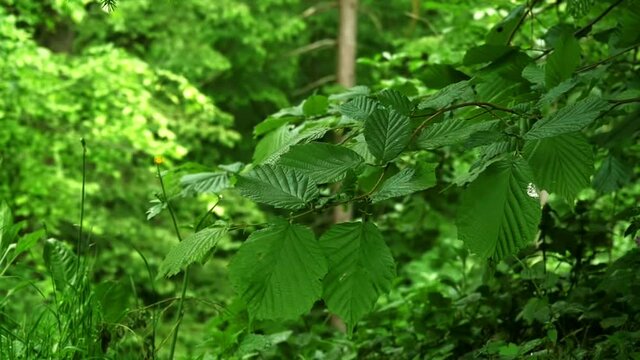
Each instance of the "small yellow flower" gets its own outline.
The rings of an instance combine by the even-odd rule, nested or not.
[[[160,165],[164,163],[164,158],[161,156],[155,156],[154,159],[154,164],[156,165]]]

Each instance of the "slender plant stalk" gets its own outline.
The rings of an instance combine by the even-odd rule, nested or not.
[[[178,311],[176,317],[174,330],[171,344],[169,360],[173,360],[180,326],[183,316],[184,301],[189,280],[189,270],[188,266],[184,273],[182,284],[182,289],[178,304]],[[161,159],[155,161],[158,178],[160,183],[163,197],[163,199],[167,205],[167,208],[170,214],[176,235],[179,241],[182,242],[182,238],[179,229],[174,211],[167,196],[166,190],[160,169]]]

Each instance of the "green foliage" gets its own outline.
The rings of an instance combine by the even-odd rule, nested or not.
[[[386,163],[394,159],[404,150],[408,143],[411,135],[409,118],[393,110],[377,110],[365,121],[364,130],[364,134],[368,148],[373,155],[382,163]]]
[[[160,266],[158,277],[166,276],[169,277],[175,275],[191,264],[198,261],[202,262],[215,248],[222,237],[226,236],[228,229],[225,227],[213,227],[201,230],[187,237],[173,248],[167,255]]]
[[[563,135],[537,140],[527,141],[523,149],[523,154],[532,168],[537,184],[540,188],[559,195],[570,201],[574,199],[580,190],[588,186],[590,177],[593,173],[593,151],[591,146],[583,135],[579,133],[569,133]]]
[[[532,241],[537,230],[537,226],[540,220],[540,208],[537,191],[532,182],[533,177],[527,164],[522,158],[509,158],[490,165],[463,193],[457,219],[459,236],[471,251],[481,256],[499,260],[515,252]]]
[[[351,329],[365,315],[370,312],[379,296],[390,290],[392,281],[395,276],[395,265],[391,254],[383,238],[382,234],[373,223],[365,222],[353,222],[334,225],[320,238],[320,245],[328,260],[329,270],[323,282],[323,297],[330,311],[340,316]]]
[[[513,2],[442,1],[360,2],[358,80],[362,85],[347,89],[324,85],[335,71],[332,51],[315,49],[335,38],[338,18],[334,5],[297,0],[154,1],[106,1],[5,1],[0,6],[0,166],[0,250],[0,321],[0,358],[165,358],[250,358],[470,359],[475,358],[636,358],[640,338],[637,277],[638,187],[638,33],[638,2],[532,1],[514,7]],[[78,248],[51,238],[76,239],[77,194],[85,192],[88,210]],[[88,173],[79,166],[80,137],[88,142]],[[172,231],[179,237],[183,228],[195,231],[181,242],[170,245]],[[168,278],[185,271],[178,301],[174,301],[177,283]],[[153,195],[149,182],[157,171],[162,191]],[[333,332],[328,319],[339,327],[345,323],[349,334]],[[354,214],[344,223],[333,223],[347,213]]]
[[[310,177],[297,170],[282,166],[276,165],[262,165],[254,169],[246,175],[240,177],[236,186],[243,195],[256,201],[268,204],[278,208],[291,209],[299,209],[306,206],[308,202],[319,196],[317,187],[312,181]]]
[[[347,148],[325,143],[311,143],[307,144],[294,146],[277,161],[279,165],[297,170],[311,178],[317,184],[321,184],[334,182],[342,180],[348,170],[355,169],[364,162],[363,158],[352,150]]]
[[[327,271],[327,264],[319,244],[311,230],[301,225],[282,223],[278,223],[259,231],[253,232],[242,246],[229,265],[231,280],[235,288],[247,305],[251,316],[258,319],[295,318],[309,310],[315,301],[319,299],[322,293],[322,279]]]

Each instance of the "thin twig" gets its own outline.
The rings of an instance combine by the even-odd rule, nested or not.
[[[640,46],[640,42],[630,46],[613,55],[610,56],[595,63],[588,65],[582,67],[576,70],[576,72],[582,72],[590,70],[598,66],[608,62],[617,57],[627,52],[637,48]]]
[[[619,0],[612,4],[598,16],[591,21],[587,24],[575,32],[574,35],[577,39],[579,39],[588,35],[594,25],[607,15],[611,11],[616,7],[621,4],[624,0]]]

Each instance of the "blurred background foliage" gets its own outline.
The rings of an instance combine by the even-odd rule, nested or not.
[[[82,183],[82,137],[88,145],[85,230],[90,235],[92,264],[91,283],[112,282],[121,288],[119,299],[102,301],[122,304],[121,315],[102,318],[102,343],[109,334],[104,358],[149,358],[149,339],[156,336],[159,359],[165,355],[175,307],[165,306],[161,314],[151,312],[158,301],[169,305],[178,292],[177,281],[153,280],[159,264],[175,240],[169,216],[146,216],[159,191],[152,156],[164,155],[167,184],[183,228],[191,228],[217,199],[214,195],[193,196],[182,191],[179,177],[194,170],[238,162],[249,162],[256,143],[253,127],[279,109],[296,105],[315,92],[330,94],[341,89],[335,85],[335,49],[339,17],[335,2],[301,0],[121,0],[111,12],[95,0],[0,0],[0,199],[6,203],[1,212],[0,251],[27,233],[37,234],[23,241],[29,247],[5,273],[6,257],[0,261],[0,310],[2,350],[15,342],[8,333],[27,335],[47,317],[29,319],[20,326],[21,314],[47,312],[41,301],[61,293],[47,276],[46,243],[40,239],[52,237],[72,245],[77,235]],[[638,208],[638,108],[622,105],[618,123],[593,135],[592,140],[608,150],[597,154],[597,168],[616,168],[615,180],[600,174],[599,187],[581,193],[575,207],[553,197],[545,211],[541,230],[549,236],[547,266],[542,269],[540,252],[525,253],[522,261],[506,261],[484,274],[485,265],[467,255],[453,228],[457,190],[435,188],[405,200],[383,203],[374,213],[399,265],[395,287],[350,338],[330,327],[327,311],[318,305],[309,316],[294,322],[249,324],[243,306],[234,297],[226,276],[227,258],[245,237],[225,239],[213,259],[194,269],[178,351],[179,358],[237,358],[374,359],[519,358],[527,354],[557,358],[640,358],[638,251],[627,228],[640,214]],[[467,77],[472,67],[462,65],[466,50],[482,43],[486,33],[514,8],[515,1],[456,0],[452,1],[360,1],[357,81],[376,90],[391,86],[409,95],[424,95]],[[566,18],[581,26],[608,7],[612,2],[576,1],[544,3],[552,10],[543,12],[519,34],[518,41],[535,51],[550,27]],[[637,48],[622,62],[584,80],[586,86],[629,96],[639,96]],[[602,41],[582,52],[584,63],[593,63],[635,43],[624,31],[617,39],[606,33],[622,17],[632,28],[639,23],[637,9],[621,7],[597,25]],[[262,223],[269,213],[232,193],[224,195],[229,200],[215,209],[216,215],[242,224]],[[437,152],[438,178],[455,179],[474,159],[444,150]]]

